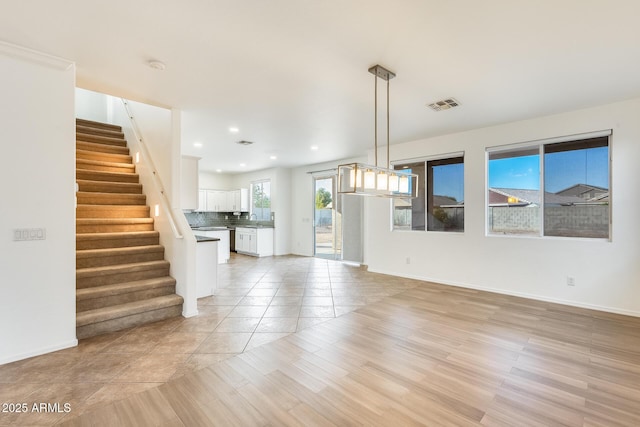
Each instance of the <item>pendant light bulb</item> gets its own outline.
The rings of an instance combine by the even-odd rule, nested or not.
[[[397,174],[392,174],[389,176],[388,183],[389,191],[396,192],[398,192],[399,188],[399,178]]]
[[[370,169],[368,169],[364,174],[364,188],[367,189],[375,189],[376,187],[376,179],[375,172]]]
[[[409,193],[409,177],[407,176],[401,176],[399,179],[399,192],[402,193]]]
[[[360,169],[356,168],[355,169],[351,169],[350,174],[350,180],[351,186],[358,188],[362,187],[362,172]]]
[[[387,182],[387,174],[383,171],[381,171],[377,173],[376,186],[377,190],[384,191],[386,191],[388,183]]]

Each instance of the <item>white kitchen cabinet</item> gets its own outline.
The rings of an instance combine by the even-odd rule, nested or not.
[[[228,262],[230,258],[230,232],[227,228],[226,230],[210,230],[206,231],[196,230],[195,234],[203,235],[207,237],[212,237],[220,239],[219,241],[217,253],[217,260],[218,264],[223,264]]]
[[[203,212],[249,212],[249,189],[224,190],[200,189],[198,192],[198,203],[197,210]]]
[[[238,190],[227,191],[227,207],[229,212],[249,212],[249,204],[248,189],[238,189]]]
[[[199,190],[198,193],[198,206],[197,211],[202,212],[203,212],[207,211],[206,200],[206,195],[207,191],[205,190]]]
[[[206,190],[206,211],[213,212],[227,212],[227,192],[223,190]]]
[[[235,248],[237,252],[260,257],[273,255],[273,228],[248,228],[238,227],[236,230],[236,244]]]
[[[186,210],[194,210],[198,209],[198,190],[198,165],[199,157],[187,156],[182,156],[181,163],[181,179],[180,183],[181,187],[181,209]]]

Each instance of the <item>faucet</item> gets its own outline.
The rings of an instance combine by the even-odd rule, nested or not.
[[[253,218],[253,219],[257,221],[257,214],[254,213],[250,215],[249,220],[250,221],[252,221],[252,216]]]

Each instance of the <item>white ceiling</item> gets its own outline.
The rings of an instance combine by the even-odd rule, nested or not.
[[[0,40],[76,61],[78,86],[154,104],[183,110],[183,153],[203,157],[200,168],[235,173],[279,166],[289,167],[363,155],[373,147],[373,77],[366,69],[378,63],[398,74],[391,82],[391,144],[601,104],[640,96],[640,3],[636,0],[385,0],[113,0],[101,2],[82,0],[4,0],[0,20]],[[448,97],[456,97],[462,105],[452,110],[434,113],[424,105]],[[165,71],[154,70],[147,65],[151,59],[166,63]],[[246,147],[234,143],[242,139],[256,142]],[[241,129],[236,135],[229,132],[231,125]]]

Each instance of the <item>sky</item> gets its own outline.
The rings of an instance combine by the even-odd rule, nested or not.
[[[453,197],[459,202],[464,201],[464,164],[460,163],[448,165],[436,166],[433,169],[434,189],[433,193],[437,195]]]
[[[545,191],[554,193],[577,184],[588,184],[605,188],[609,187],[608,147],[600,147],[581,150],[568,151],[548,154],[545,155]],[[489,161],[489,186],[499,188],[533,189],[537,190],[540,186],[540,168],[538,155],[530,155]]]

